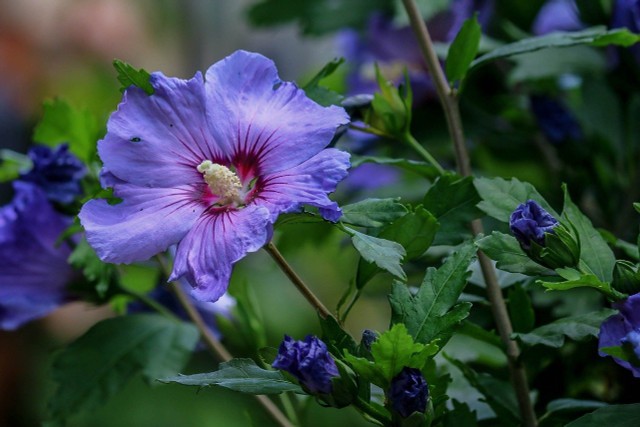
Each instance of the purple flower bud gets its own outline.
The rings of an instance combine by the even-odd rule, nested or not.
[[[426,409],[427,400],[429,393],[428,385],[419,369],[404,367],[402,371],[391,380],[391,385],[388,394],[388,398],[393,409],[404,418],[409,417],[412,413],[417,412],[424,413]]]
[[[304,388],[311,393],[331,393],[332,389],[331,379],[340,375],[335,362],[328,350],[326,344],[315,336],[309,335],[302,341],[296,341],[286,335],[279,348],[277,356],[272,365],[275,368],[284,370],[296,377]]]
[[[361,342],[364,347],[369,351],[371,351],[371,345],[375,342],[376,342],[380,335],[376,332],[368,329],[365,329],[362,334]]]
[[[541,246],[545,246],[545,233],[552,232],[555,227],[560,223],[534,200],[528,200],[527,202],[519,205],[513,212],[510,217],[509,225],[512,232],[522,247],[527,251],[531,246],[531,242],[534,242]]]
[[[636,293],[621,301],[614,303],[614,308],[618,309],[619,313],[609,317],[602,324],[600,328],[598,348],[616,347],[626,344],[631,345],[636,356],[640,358],[640,293]],[[640,378],[640,367],[632,365],[629,361],[614,358],[614,361],[625,368],[631,371],[634,376]],[[600,356],[604,357],[608,355],[600,351]]]
[[[28,172],[20,176],[20,180],[35,184],[43,190],[50,201],[62,203],[68,203],[72,202],[74,198],[82,193],[80,181],[86,172],[84,165],[72,154],[68,150],[68,144],[63,144],[54,149],[45,146],[34,145],[29,151],[28,155],[32,161],[33,165],[32,169]]]

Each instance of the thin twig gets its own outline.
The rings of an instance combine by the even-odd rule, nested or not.
[[[287,262],[273,243],[274,242],[269,242],[264,248],[272,257],[281,269],[296,287],[298,290],[305,298],[318,312],[323,319],[332,316],[330,312],[297,274]]]
[[[464,176],[471,176],[470,161],[464,139],[464,133],[456,93],[449,85],[439,62],[425,23],[421,16],[414,0],[402,0],[417,38],[445,113],[448,127],[453,143],[459,173]],[[492,263],[482,251],[478,251],[478,259],[486,285],[487,296],[491,304],[492,312],[501,340],[505,346],[510,375],[519,405],[522,422],[525,427],[535,427],[537,423],[536,416],[530,399],[526,373],[519,359],[520,351],[516,342],[511,339],[513,329],[499,283]],[[470,224],[474,235],[482,234],[483,230],[481,220],[475,220]]]
[[[180,303],[187,313],[188,316],[195,325],[199,331],[206,344],[217,359],[222,362],[226,362],[232,359],[233,357],[223,344],[218,340],[204,321],[201,315],[193,305],[178,282],[172,282],[170,286]],[[281,427],[295,427],[281,411],[274,402],[264,395],[254,395],[255,398]],[[157,258],[167,277],[169,277],[170,273],[169,269],[163,258],[159,255]]]

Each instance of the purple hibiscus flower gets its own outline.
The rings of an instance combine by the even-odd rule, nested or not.
[[[338,35],[339,48],[351,67],[347,79],[348,93],[351,95],[376,92],[378,88],[373,64],[377,64],[383,76],[397,85],[404,81],[404,68],[408,71],[414,97],[414,102],[419,103],[435,95],[435,89],[413,31],[409,26],[396,26],[389,17],[381,14],[373,14],[364,33],[360,33],[354,30],[345,30]],[[427,23],[431,37],[434,41],[446,43],[453,41],[465,20],[471,17],[475,11],[479,11],[479,19],[483,27],[487,25],[493,4],[492,0],[453,0],[449,8],[433,16]]]
[[[509,225],[512,232],[520,244],[525,250],[530,248],[532,241],[541,246],[545,245],[545,233],[552,232],[559,223],[556,219],[537,203],[533,200],[528,200],[527,202],[519,205],[513,212],[510,217]]]
[[[551,0],[544,4],[539,11],[532,25],[532,32],[536,35],[542,35],[553,32],[562,31],[566,32],[579,30],[584,28],[584,24],[580,20],[578,8],[574,0]]]
[[[65,287],[75,276],[73,269],[66,263],[72,249],[65,243],[56,244],[60,235],[71,223],[71,219],[60,214],[54,210],[42,189],[29,183],[14,181],[15,195],[11,203],[0,209],[0,329],[12,330],[31,320],[45,316],[67,300]]]
[[[640,293],[632,295],[625,299],[614,303],[613,307],[619,310],[619,313],[609,317],[602,324],[600,328],[599,339],[599,348],[616,347],[627,343],[631,345],[637,358],[640,358]],[[631,363],[617,358],[613,358],[615,362],[629,370],[633,373],[634,377],[640,378],[640,367],[632,365]],[[599,355],[604,357],[609,355],[599,351]]]
[[[390,388],[388,392],[388,398],[392,408],[404,418],[408,417],[415,412],[425,413],[429,391],[427,383],[419,369],[404,367],[402,371],[391,380]]]
[[[84,165],[72,154],[68,150],[68,144],[63,144],[53,149],[47,146],[35,145],[29,150],[28,155],[34,165],[27,173],[21,174],[19,180],[32,183],[43,189],[49,200],[61,203],[71,203],[77,195],[83,194],[80,181],[86,172]]]
[[[284,370],[288,372],[298,379],[303,387],[311,393],[331,393],[332,389],[332,378],[340,375],[335,362],[328,350],[326,344],[315,336],[309,335],[303,340],[299,341],[294,340],[286,334],[279,348],[278,354],[272,365],[274,368]]]
[[[341,215],[340,208],[327,196],[346,175],[349,164],[348,153],[326,147],[331,141],[338,127],[349,122],[344,109],[335,106],[323,107],[310,100],[295,84],[281,81],[273,62],[258,54],[239,51],[209,67],[204,78],[199,72],[189,81],[153,73],[150,81],[156,91],[150,96],[136,86],[128,88],[118,109],[108,120],[106,137],[98,143],[98,152],[104,163],[102,175],[103,185],[113,187],[114,195],[123,201],[113,206],[105,200],[91,200],[83,206],[79,216],[89,242],[104,262],[129,263],[146,259],[177,243],[175,259],[170,281],[185,277],[193,287],[193,296],[204,301],[216,301],[226,290],[234,263],[250,252],[256,251],[268,242],[272,234],[272,225],[280,213],[299,211],[304,203],[318,208],[325,219],[336,221]]]

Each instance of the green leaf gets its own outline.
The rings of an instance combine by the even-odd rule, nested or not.
[[[176,383],[191,386],[197,386],[201,388],[213,386],[217,386],[248,394],[277,394],[290,391],[301,394],[305,394],[299,386],[285,379],[281,372],[277,371],[263,369],[257,366],[255,362],[250,359],[238,358],[220,364],[219,370],[213,372],[189,375],[182,375],[160,379],[162,383]]]
[[[345,229],[352,237],[352,243],[364,260],[373,263],[382,269],[390,273],[399,279],[406,280],[406,275],[401,266],[402,259],[406,256],[406,250],[399,243],[370,236],[345,227]]]
[[[607,309],[599,311],[560,319],[546,325],[534,329],[528,333],[514,333],[513,337],[517,339],[522,343],[528,346],[541,345],[555,348],[559,348],[563,346],[566,337],[576,341],[583,340],[590,337],[596,337],[598,336],[601,323],[607,318],[616,313],[616,310]]]
[[[307,96],[322,106],[339,105],[344,98],[344,96],[334,91],[321,86],[319,86],[320,81],[334,73],[337,68],[344,62],[344,58],[336,58],[328,63],[308,82],[302,88]]]
[[[475,371],[463,362],[454,359],[445,354],[445,358],[460,370],[471,386],[483,395],[485,401],[493,410],[499,419],[507,425],[519,425],[520,415],[516,398],[511,384],[487,374],[479,373]]]
[[[91,246],[83,239],[77,245],[69,256],[68,261],[73,267],[81,271],[86,279],[94,288],[99,298],[104,298],[112,287],[117,285],[117,272],[115,266],[101,261]]]
[[[11,181],[17,178],[21,172],[26,172],[32,167],[32,163],[28,156],[8,149],[0,149],[0,183]]]
[[[325,221],[321,216],[310,212],[303,212],[299,213],[290,213],[279,215],[279,216],[275,224],[275,228],[285,225],[304,223],[321,223]]]
[[[471,303],[456,303],[466,283],[470,273],[469,266],[475,254],[475,247],[469,244],[464,246],[448,258],[440,268],[436,269],[432,267],[428,268],[423,281],[416,295],[412,295],[408,288],[401,284],[394,284],[390,300],[392,311],[392,324],[404,323],[416,342],[427,343],[440,338],[440,345],[444,346],[453,333],[453,328],[469,315]]]
[[[382,228],[377,237],[392,241],[398,242],[403,246],[407,253],[405,261],[411,260],[417,258],[422,255],[431,245],[439,225],[434,216],[419,205],[414,212],[410,212],[386,226]],[[377,266],[365,261],[361,258],[358,267],[356,278],[356,287],[361,290],[371,278],[381,271]]]
[[[579,271],[574,269],[566,268],[556,269],[556,271],[560,276],[567,280],[561,281],[546,281],[540,280],[536,281],[536,284],[543,286],[549,290],[555,290],[562,291],[580,287],[587,287],[596,289],[612,300],[616,300],[621,298],[625,295],[613,289],[609,282],[602,282],[599,278],[592,274]]]
[[[154,93],[154,89],[150,82],[151,75],[144,69],[136,69],[129,64],[116,59],[113,61],[113,65],[118,74],[117,77],[122,86],[121,91],[125,90],[131,86],[135,86],[145,91],[147,95],[151,95]]]
[[[391,158],[372,156],[360,156],[352,155],[351,160],[352,167],[354,168],[365,163],[371,163],[383,165],[391,165],[410,172],[415,173],[430,180],[436,179],[440,174],[438,170],[429,163],[419,161],[403,159]]]
[[[624,255],[636,261],[640,261],[640,255],[638,245],[620,239],[612,233],[606,230],[602,229],[598,229],[598,231],[605,240],[607,244],[613,247],[622,251]]]
[[[594,228],[591,222],[577,207],[572,201],[569,194],[566,186],[563,186],[565,201],[564,199],[563,215],[575,228],[579,236],[580,248],[580,259],[598,279],[604,282],[610,282],[612,278],[613,269],[615,261],[615,256],[600,233]]]
[[[640,36],[632,33],[625,29],[616,29],[607,31],[606,27],[602,26],[585,29],[581,31],[563,32],[557,32],[541,36],[529,38],[505,45],[499,47],[481,56],[473,61],[469,67],[469,71],[489,62],[494,60],[507,58],[524,53],[532,52],[543,49],[581,45],[604,46],[613,44],[623,46],[629,46],[640,41]]]
[[[555,218],[559,218],[559,216],[550,206],[532,185],[526,182],[522,182],[515,178],[508,180],[501,178],[475,178],[474,184],[482,200],[477,206],[488,215],[503,222],[508,222],[511,214],[519,205],[532,198],[537,202]]]
[[[423,206],[435,216],[440,224],[440,229],[436,236],[434,244],[438,245],[447,244],[458,244],[470,236],[469,224],[473,219],[480,218],[483,214],[476,206],[481,200],[479,195],[474,186],[472,177],[461,177],[455,174],[447,174],[438,178],[430,188],[423,199]]]
[[[603,407],[608,406],[608,404],[600,401],[584,400],[563,398],[561,399],[557,399],[549,402],[546,408],[547,413],[564,412],[576,412],[594,410]]]
[[[198,331],[193,325],[150,314],[136,314],[104,320],[95,325],[82,336],[55,356],[52,368],[52,376],[58,387],[49,402],[50,415],[54,421],[62,422],[70,416],[85,411],[90,411],[118,392],[134,375],[141,373],[145,380],[151,382],[159,378],[173,375],[183,368],[198,340]]]
[[[531,301],[528,294],[521,285],[516,285],[509,290],[508,297],[509,304],[508,302],[509,313],[512,323],[514,332],[526,333],[533,329],[535,322],[535,315]]]
[[[515,237],[500,232],[494,231],[491,235],[480,238],[475,242],[476,246],[480,249],[490,258],[496,262],[496,267],[501,270],[513,273],[525,274],[530,276],[549,275],[554,274],[551,270],[535,262],[528,257],[521,248]]]
[[[384,389],[388,388],[390,381],[405,367],[422,369],[425,365],[438,351],[438,346],[432,342],[426,345],[415,342],[403,324],[395,324],[391,329],[380,335],[378,339],[371,346],[373,361],[363,358],[356,357],[348,351],[345,354],[345,360],[352,365],[353,369],[365,378]]]
[[[44,112],[42,118],[35,128],[33,137],[34,141],[49,146],[54,147],[63,143],[68,143],[71,152],[86,163],[91,161],[95,158],[97,140],[101,137],[103,130],[96,117],[87,110],[82,110],[71,107],[68,103],[60,99],[46,100],[43,105]]]
[[[381,227],[403,216],[408,212],[406,207],[397,198],[377,199],[371,198],[347,205],[341,207],[343,214],[340,221],[350,224],[363,227]]]
[[[356,354],[358,346],[351,336],[340,326],[334,317],[329,316],[324,319],[320,318],[320,322],[322,331],[322,341],[326,343],[329,350],[333,355],[340,356],[344,354],[345,350],[352,354]]]
[[[406,249],[406,260],[411,260],[420,257],[431,245],[439,226],[438,222],[432,214],[421,206],[417,206],[415,210],[397,219],[382,229],[378,237],[400,243]]]
[[[443,417],[442,426],[445,427],[477,427],[477,420],[476,411],[471,411],[469,407],[466,403],[457,401],[456,399],[452,399],[453,409],[446,412]]]
[[[465,21],[449,48],[446,61],[446,74],[449,81],[452,86],[456,80],[463,80],[470,65],[477,53],[479,47],[481,36],[481,28],[478,22],[477,14]]]
[[[600,427],[604,426],[627,427],[636,427],[640,419],[640,403],[634,403],[636,404],[611,405],[598,409],[591,413],[583,416],[572,422],[566,425],[566,427]]]

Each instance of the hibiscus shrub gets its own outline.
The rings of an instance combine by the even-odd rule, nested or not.
[[[638,138],[640,10],[635,2],[539,1],[532,7],[497,1],[456,1],[419,8],[413,0],[399,2],[262,0],[249,8],[249,22],[260,27],[296,21],[305,35],[336,33],[342,59],[330,62],[304,85],[280,79],[275,62],[258,53],[238,50],[187,80],[149,72],[118,60],[114,64],[123,95],[105,123],[58,100],[48,103],[27,156],[1,150],[0,180],[13,183],[13,200],[0,209],[0,328],[12,331],[74,300],[110,306],[114,314],[53,355],[51,375],[56,385],[48,403],[48,422],[58,426],[93,410],[124,389],[136,374],[148,382],[226,389],[255,396],[255,401],[229,399],[257,425],[326,425],[338,409],[341,425],[420,426],[561,426],[638,425],[640,418],[640,258],[637,219],[640,182]]]

